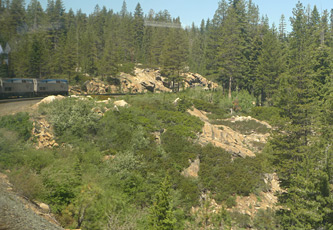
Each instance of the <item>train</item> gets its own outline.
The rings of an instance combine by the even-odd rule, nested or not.
[[[68,81],[64,79],[43,79],[29,78],[31,79],[23,78],[0,78],[0,99],[12,98],[17,97],[34,97],[38,96],[59,95],[68,95]]]

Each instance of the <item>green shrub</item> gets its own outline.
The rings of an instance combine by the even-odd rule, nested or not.
[[[31,200],[43,198],[45,191],[45,190],[44,186],[42,182],[42,178],[38,175],[31,171],[28,167],[25,166],[17,170],[14,170],[9,176],[10,181],[14,186],[15,190],[21,195],[26,197]]]
[[[0,129],[0,169],[11,169],[14,167],[21,167],[24,163],[24,155],[21,147],[22,143],[18,140],[18,135],[16,132],[5,130],[7,129]]]
[[[48,104],[44,104],[40,105],[39,112],[48,116],[54,128],[56,135],[61,136],[68,134],[65,136],[71,136],[82,137],[90,133],[96,133],[97,129],[97,121],[101,118],[92,110],[98,106],[91,100],[79,100],[72,98],[68,98],[61,100],[56,100]]]
[[[0,128],[4,128],[17,132],[19,136],[25,140],[27,140],[31,137],[31,133],[33,126],[28,113],[21,113],[23,112],[12,115],[11,115],[0,117]]]
[[[42,170],[41,174],[43,178],[43,183],[46,189],[45,199],[50,206],[53,212],[59,213],[70,203],[74,200],[78,192],[77,188],[80,184],[80,179],[76,176],[74,163],[66,159],[62,159],[57,161],[52,165]]]
[[[187,137],[196,138],[196,134],[202,132],[202,128],[204,123],[198,118],[190,115],[186,113],[183,113],[175,111],[168,111],[164,110],[164,111],[161,110],[157,112],[157,119],[161,121],[163,127],[171,132],[180,136]]]
[[[266,121],[274,125],[275,123],[276,125],[277,121],[281,120],[281,119],[280,113],[282,112],[280,108],[274,107],[255,107],[251,109],[250,115],[253,117],[257,118],[257,119]]]
[[[245,135],[248,135],[254,132],[256,133],[265,134],[269,132],[270,132],[270,130],[267,126],[255,121],[255,120],[238,121],[232,122],[228,120],[217,120],[219,121],[214,121],[214,124],[224,125],[229,127],[232,129]]]
[[[249,215],[240,213],[238,212],[231,212],[230,214],[232,221],[235,224],[232,226],[236,226],[242,229],[248,229],[251,225],[251,220]]]
[[[264,173],[264,169],[262,165],[263,157],[249,158],[237,158],[233,161],[231,161],[231,155],[222,149],[208,145],[203,148],[200,158],[201,161],[199,174],[200,180],[205,188],[216,194],[215,197],[218,201],[226,200],[230,195],[237,194],[246,196],[264,186],[262,175]]]
[[[124,63],[120,65],[119,66],[119,72],[122,72],[130,74],[134,74],[134,68],[135,64],[130,62],[126,63]]]
[[[252,110],[250,109],[256,106],[255,105],[253,102],[257,101],[256,100],[254,96],[248,93],[248,91],[244,90],[243,90],[238,93],[233,93],[233,99],[235,103],[236,99],[239,107],[240,107],[239,110],[240,111],[244,113],[248,113]]]
[[[278,225],[278,221],[275,214],[275,211],[268,209],[267,210],[259,209],[254,219],[254,227],[259,230],[274,229],[280,229]]]
[[[231,208],[237,205],[236,198],[235,196],[230,196],[225,202],[225,203],[227,207],[227,208]]]

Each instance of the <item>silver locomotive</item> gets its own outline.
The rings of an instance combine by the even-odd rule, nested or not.
[[[12,78],[0,78],[0,99],[6,98],[17,97],[30,97],[39,96],[56,95],[60,94],[61,95],[68,95],[68,81],[63,79],[34,79]]]

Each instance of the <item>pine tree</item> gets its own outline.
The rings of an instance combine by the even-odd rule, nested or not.
[[[288,191],[279,196],[279,201],[285,208],[279,211],[279,215],[281,218],[282,227],[290,229],[314,229],[326,226],[327,218],[330,214],[326,213],[328,205],[331,205],[331,198],[327,198],[327,176],[325,170],[325,159],[327,158],[320,147],[315,144],[320,138],[316,134],[320,132],[315,124],[314,118],[320,110],[318,106],[319,90],[315,88],[314,67],[312,58],[315,46],[320,44],[311,38],[319,38],[317,33],[318,23],[318,17],[315,9],[311,18],[310,10],[305,11],[303,5],[299,2],[293,12],[294,17],[291,19],[293,29],[290,35],[289,73],[284,76],[281,81],[281,88],[282,93],[279,96],[280,103],[278,105],[285,111],[281,114],[289,120],[283,128],[285,134],[280,134],[272,141],[275,156],[274,163],[277,167],[281,181],[281,186]]]
[[[241,21],[243,20],[242,15],[237,7],[238,3],[233,7],[229,7],[227,17],[226,17],[224,26],[221,28],[222,34],[222,39],[219,41],[217,49],[217,61],[218,69],[221,75],[220,79],[224,82],[228,82],[229,93],[228,94],[230,99],[232,88],[238,88],[234,86],[234,82],[240,82],[242,74],[245,70],[244,61],[245,61],[245,57],[243,52],[245,47],[243,46],[244,42],[242,33],[243,26]],[[240,13],[240,15],[237,14]]]
[[[42,56],[43,58],[42,51],[42,45],[38,38],[37,39],[37,35],[33,35],[32,38],[32,42],[30,50],[29,61],[29,67],[30,73],[29,75],[33,78],[40,78],[42,73],[41,74],[42,68],[41,70],[42,60]]]
[[[138,61],[142,61],[142,48],[143,44],[144,28],[144,22],[142,9],[140,4],[138,3],[135,9],[133,25],[134,29],[134,39],[133,37],[135,44],[135,60]]]
[[[181,74],[186,64],[187,57],[188,53],[187,43],[182,29],[178,28],[171,28],[169,33],[164,44],[163,51],[162,62],[163,60],[163,72],[165,76],[169,78],[172,83],[172,87],[174,91],[176,91],[175,87],[175,83],[177,83],[178,90],[179,92]],[[175,23],[181,23],[178,18]]]
[[[27,23],[29,27],[29,30],[33,30],[34,31],[38,29],[42,24],[44,21],[44,12],[40,3],[38,0],[32,0],[28,6],[27,11]]]
[[[260,53],[258,58],[257,77],[254,83],[255,95],[261,99],[260,103],[262,106],[265,101],[272,105],[272,99],[275,94],[278,87],[278,79],[281,75],[286,69],[285,55],[284,55],[281,43],[274,31],[268,30],[263,37]]]
[[[284,14],[282,14],[280,19],[279,30],[279,37],[281,41],[284,41],[286,37],[286,25],[285,18]]]
[[[174,215],[172,205],[171,189],[170,182],[168,176],[166,176],[161,184],[159,189],[156,193],[154,202],[150,210],[149,225],[149,229],[156,230],[154,229],[165,230],[170,230],[175,229],[175,225],[176,221]]]

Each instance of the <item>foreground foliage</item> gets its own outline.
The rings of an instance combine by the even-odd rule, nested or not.
[[[212,116],[227,116],[228,109],[222,106],[218,98],[222,92],[196,94],[190,91],[178,94],[144,95],[133,97],[125,97],[131,106],[114,109],[112,105],[97,103],[92,99],[84,100],[69,98],[41,105],[38,114],[44,116],[53,125],[57,140],[61,147],[50,150],[34,150],[32,140],[24,143],[25,137],[21,130],[30,133],[32,128],[28,114],[20,114],[13,116],[3,117],[4,124],[15,124],[15,129],[11,126],[4,126],[0,133],[4,137],[0,142],[0,165],[2,169],[11,169],[10,178],[20,192],[29,199],[38,199],[47,203],[63,226],[72,228],[93,229],[100,229],[106,226],[112,229],[129,228],[142,229],[162,225],[169,229],[184,229],[192,221],[190,213],[191,207],[199,205],[199,195],[207,189],[215,193],[214,198],[220,202],[227,202],[235,194],[244,195],[262,189],[262,175],[265,171],[261,163],[262,157],[231,160],[231,155],[220,149],[210,146],[202,147],[196,143],[197,136],[202,130],[203,122],[185,112],[194,105],[212,113]],[[189,160],[194,160],[199,157],[202,163],[198,178],[187,178],[181,175],[182,171],[190,165]],[[215,103],[206,102],[207,96],[215,99]],[[182,98],[177,105],[173,103],[176,97]],[[13,145],[16,139],[22,140],[20,144]],[[98,115],[97,111],[104,111],[104,115]],[[155,134],[160,136],[158,144]],[[166,172],[169,176],[166,180]],[[126,220],[132,218],[131,222]]]

